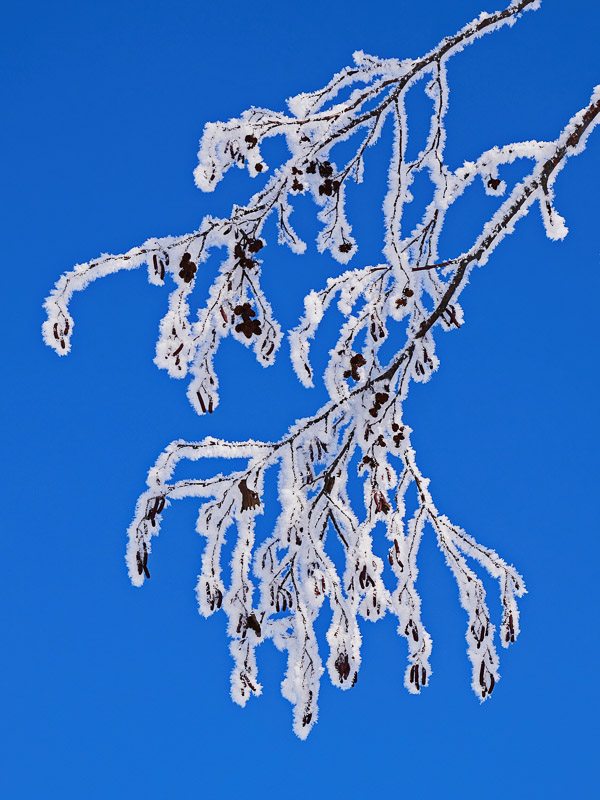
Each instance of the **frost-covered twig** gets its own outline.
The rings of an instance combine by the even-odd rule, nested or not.
[[[518,599],[526,590],[516,570],[438,511],[416,460],[402,406],[412,381],[426,382],[437,367],[434,330],[461,327],[464,318],[458,300],[474,266],[483,266],[494,249],[537,200],[548,237],[559,240],[568,232],[554,207],[553,183],[569,157],[583,151],[588,136],[600,118],[600,86],[553,142],[516,142],[490,150],[453,172],[444,162],[445,118],[448,103],[447,60],[476,38],[515,21],[521,12],[538,7],[538,0],[521,0],[494,14],[483,14],[420,59],[384,60],[356,52],[355,65],[339,72],[323,90],[288,99],[290,116],[255,107],[230,122],[206,125],[195,175],[199,188],[210,192],[231,166],[246,167],[253,178],[268,170],[259,146],[275,135],[284,135],[291,155],[244,207],[235,205],[228,219],[205,218],[195,234],[151,240],[121,256],[104,256],[63,275],[46,304],[45,340],[60,353],[68,353],[73,323],[67,308],[71,295],[99,276],[148,264],[150,281],[161,286],[169,275],[174,283],[167,314],[161,323],[155,362],[176,377],[192,376],[188,396],[199,413],[213,412],[218,402],[218,380],[212,363],[222,337],[230,335],[253,347],[260,364],[271,365],[281,341],[281,332],[260,286],[265,221],[274,214],[281,242],[300,255],[305,248],[290,224],[293,196],[309,194],[320,207],[317,246],[346,265],[358,250],[344,206],[349,181],[362,182],[365,150],[376,142],[388,119],[394,130],[387,194],[383,206],[385,236],[382,264],[350,268],[305,298],[305,314],[289,337],[293,367],[304,386],[314,385],[309,346],[333,300],[345,318],[324,375],[330,400],[311,417],[298,421],[278,442],[174,441],[156,461],[130,527],[127,561],[132,582],[140,586],[148,576],[152,539],[171,500],[195,496],[203,501],[196,529],[207,539],[197,591],[201,614],[226,611],[233,659],[232,696],[241,705],[259,691],[255,648],[269,637],[289,658],[282,692],[294,704],[294,731],[305,738],[317,718],[320,679],[324,669],[313,624],[326,598],[331,611],[326,667],[333,682],[346,689],[355,684],[361,663],[359,618],[376,621],[389,611],[398,618],[398,631],[408,642],[407,689],[416,694],[430,682],[431,639],[421,620],[421,602],[416,588],[418,549],[428,522],[457,581],[460,601],[467,613],[467,647],[473,670],[473,689],[482,700],[490,696],[499,677],[493,624],[474,561],[499,581],[503,611],[500,640],[506,647],[519,635]],[[465,252],[440,258],[438,244],[446,212],[478,177],[489,195],[500,197],[496,211]],[[423,77],[432,108],[429,136],[421,154],[408,161],[405,95]],[[244,468],[203,480],[171,480],[178,461],[215,457],[245,459]],[[255,546],[255,520],[263,510],[265,472],[277,469],[280,514],[272,536]],[[189,300],[198,270],[215,247],[227,253],[196,321],[191,322]],[[434,195],[415,230],[403,230],[403,211],[412,200],[410,186],[419,172],[428,174]],[[385,526],[394,588],[386,588],[384,563],[372,550],[379,521]],[[530,173],[509,191],[501,175],[502,167],[517,159],[532,161]],[[236,536],[229,587],[221,576],[221,551],[229,528]],[[364,480],[364,511],[355,511],[348,487],[349,475],[355,472]],[[340,167],[331,159],[336,144],[357,137],[355,153]],[[404,338],[395,329],[396,353],[383,363],[380,351],[398,321],[406,325]],[[343,567],[336,566],[329,553],[327,537],[339,539],[345,554]],[[409,516],[405,498],[411,486],[418,501]],[[336,99],[347,88],[347,100]]]

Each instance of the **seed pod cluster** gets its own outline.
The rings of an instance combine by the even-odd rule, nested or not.
[[[377,417],[379,412],[383,405],[387,402],[389,398],[389,394],[385,392],[377,392],[374,398],[375,402],[371,409],[369,409],[369,413],[373,418]]]
[[[397,299],[395,303],[396,308],[407,306],[408,299],[414,295],[414,291],[408,286],[403,289],[403,296]]]
[[[206,581],[205,588],[207,599],[208,604],[211,612],[220,609],[222,604],[223,599],[223,595],[221,590],[217,587],[211,588],[210,582]]]
[[[350,361],[350,369],[343,372],[344,378],[348,378],[352,377],[355,382],[359,382],[360,380],[359,368],[366,364],[366,360],[361,353],[356,353],[351,356]]]
[[[261,325],[259,319],[253,319],[257,314],[248,302],[235,307],[234,312],[235,316],[240,316],[242,321],[235,326],[236,331],[244,334],[245,337],[249,339],[254,335],[261,335],[262,331]]]

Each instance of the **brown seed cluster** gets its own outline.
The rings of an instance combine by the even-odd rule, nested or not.
[[[320,162],[316,160],[309,163],[305,171],[309,174],[314,174],[318,173],[322,181],[319,186],[319,195],[332,196],[338,193],[340,186],[340,181],[332,179],[333,171],[333,167],[329,161]]]
[[[360,381],[360,376],[358,372],[358,369],[366,364],[366,360],[362,354],[358,353],[359,354],[353,354],[350,360],[350,369],[345,371],[343,374],[344,378],[351,378],[356,382]]]
[[[256,315],[256,313],[248,302],[235,307],[234,314],[241,317],[242,321],[235,326],[235,330],[240,333],[242,333],[249,339],[254,335],[260,335],[262,331],[261,325],[259,319],[253,319]]]
[[[396,299],[396,309],[407,305],[408,299],[414,295],[414,291],[408,287],[405,287],[403,291],[403,297]]]
[[[373,406],[369,411],[369,414],[374,418],[376,418],[383,404],[387,402],[389,398],[388,394],[384,392],[377,392],[375,395],[375,402]]]
[[[180,263],[179,277],[182,278],[185,283],[190,283],[193,279],[197,270],[197,266],[192,260],[189,252],[185,252]]]
[[[319,175],[323,180],[319,187],[319,195],[331,196],[338,193],[340,186],[340,181],[332,179],[333,171],[333,167],[329,161],[322,162],[316,161],[311,161],[306,168],[306,174],[316,174],[318,170]],[[290,189],[295,192],[304,192],[305,186],[298,177],[304,174],[303,170],[293,165],[291,172],[294,178]],[[345,240],[338,247],[339,252],[344,253],[350,253],[353,249],[353,244]]]
[[[259,252],[264,247],[264,242],[259,238],[249,237],[242,233],[242,237],[241,241],[236,243],[234,249],[234,256],[236,260],[236,265],[244,269],[253,269],[259,264],[252,256]]]
[[[242,164],[245,164],[246,160],[246,156],[236,144],[234,147],[234,143],[229,142],[229,152],[232,159],[235,159]],[[257,145],[258,141],[257,137],[252,134],[248,134],[244,138],[246,145],[246,150],[251,150]],[[265,165],[259,162],[254,165],[254,169],[258,172],[262,172]],[[214,180],[214,173],[209,180]]]
[[[400,442],[405,438],[404,433],[404,426],[400,426],[396,423],[392,423],[392,431],[394,431],[393,441],[396,447],[400,447]]]
[[[303,174],[303,170],[293,166],[291,171],[294,178],[291,189],[296,192],[300,192],[304,190],[304,184],[299,181],[298,176]]]
[[[366,465],[373,469],[377,467],[377,461],[369,455],[365,455],[362,460],[361,465]]]

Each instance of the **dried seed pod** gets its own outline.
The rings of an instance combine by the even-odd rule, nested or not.
[[[258,493],[248,488],[246,480],[245,478],[238,483],[238,487],[242,495],[241,511],[252,510],[261,505]]]
[[[256,636],[260,638],[262,634],[261,631],[261,627],[254,613],[251,613],[246,619],[246,628],[252,630],[256,635]]]

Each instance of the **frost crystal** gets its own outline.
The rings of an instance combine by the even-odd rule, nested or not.
[[[478,37],[514,23],[521,12],[538,7],[538,0],[521,0],[494,14],[483,14],[421,58],[401,61],[354,53],[354,65],[337,73],[323,89],[288,99],[289,115],[255,107],[229,122],[207,124],[200,145],[196,184],[210,192],[232,166],[247,169],[252,178],[269,172],[260,148],[267,138],[284,135],[290,155],[245,206],[235,206],[227,219],[205,217],[197,231],[183,236],[152,239],[120,256],[104,255],[63,275],[46,302],[45,341],[60,354],[69,353],[73,322],[68,310],[70,296],[97,278],[146,264],[151,284],[174,283],[156,348],[156,364],[174,377],[190,377],[188,396],[198,414],[214,413],[219,401],[214,359],[221,340],[229,335],[252,349],[262,366],[273,364],[283,336],[260,282],[266,239],[262,231],[271,214],[277,221],[279,240],[300,255],[306,249],[291,225],[291,201],[297,194],[313,197],[322,226],[316,245],[345,265],[356,256],[357,246],[344,206],[348,182],[362,182],[365,149],[375,144],[386,121],[395,129],[384,208],[385,234],[382,263],[348,269],[305,297],[305,314],[289,335],[292,365],[304,386],[314,385],[309,346],[333,301],[345,318],[324,375],[330,400],[312,417],[297,422],[278,442],[174,441],[161,455],[150,473],[129,531],[127,562],[132,583],[140,587],[149,576],[149,555],[166,507],[177,498],[192,496],[203,500],[196,530],[207,539],[197,589],[200,611],[205,617],[222,608],[227,616],[233,662],[231,697],[241,705],[260,691],[255,650],[267,638],[288,655],[282,694],[294,705],[294,731],[304,739],[317,719],[320,678],[326,667],[332,682],[344,690],[355,684],[361,663],[359,618],[375,621],[389,612],[398,618],[398,630],[409,646],[404,685],[415,694],[429,684],[431,641],[421,618],[421,602],[416,590],[418,549],[427,522],[457,581],[460,601],[468,616],[466,637],[474,691],[483,700],[490,696],[499,677],[494,631],[483,585],[472,565],[476,562],[498,580],[503,608],[499,641],[506,648],[520,633],[517,600],[525,591],[523,580],[496,552],[481,545],[438,510],[415,457],[402,406],[412,381],[426,382],[437,367],[434,330],[460,327],[464,319],[458,300],[474,266],[484,265],[495,248],[537,201],[550,239],[562,239],[568,230],[554,206],[553,183],[569,157],[581,152],[600,115],[600,86],[553,142],[517,142],[493,148],[453,172],[444,162],[448,59]],[[438,240],[448,209],[478,177],[489,194],[499,197],[497,209],[468,250],[452,258],[438,256]],[[408,125],[405,104],[406,93],[421,79],[432,105],[429,136],[422,152],[412,161],[405,156]],[[255,545],[255,520],[262,513],[264,474],[269,467],[277,468],[281,512],[271,537]],[[170,480],[178,461],[216,458],[246,459],[244,468],[206,480]],[[189,302],[198,273],[215,247],[226,254],[197,318],[191,320]],[[433,182],[433,196],[415,230],[403,231],[403,210],[412,200],[410,185],[421,171]],[[325,666],[322,661],[313,624],[326,599],[332,613]],[[380,352],[394,322],[403,322],[407,333],[391,360],[381,363]],[[517,159],[531,161],[529,174],[509,191],[502,177],[502,167]],[[221,576],[221,552],[228,528],[234,528],[235,542],[230,586]],[[364,510],[353,510],[347,479],[357,463],[364,486]],[[372,552],[377,522],[384,523],[389,544],[386,564]],[[346,566],[339,570],[326,549],[331,536],[343,543]],[[345,164],[334,161],[335,145],[355,137],[356,149]],[[408,520],[404,497],[411,486],[417,497],[416,509]],[[347,100],[337,98],[347,88]]]

